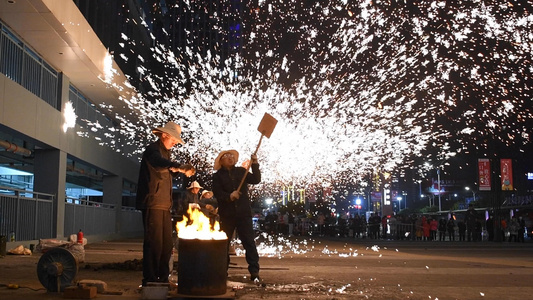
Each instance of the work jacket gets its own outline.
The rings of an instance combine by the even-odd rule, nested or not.
[[[251,209],[251,203],[248,194],[248,188],[247,184],[258,184],[261,180],[261,174],[259,168],[259,164],[253,163],[251,166],[251,172],[248,173],[240,191],[241,193],[240,198],[234,201],[230,201],[230,195],[233,191],[237,190],[241,181],[246,173],[246,169],[242,167],[233,167],[229,169],[223,168],[219,169],[213,176],[213,193],[218,202],[218,211],[221,219],[235,217],[248,217],[252,216]]]
[[[149,145],[148,145],[144,152],[142,158],[137,188],[136,203],[136,209],[142,210],[145,209],[152,209],[169,210],[172,205],[172,180],[178,173],[171,172],[168,168],[173,167],[179,168],[180,164],[170,160],[170,151],[165,148],[162,142],[159,140]]]

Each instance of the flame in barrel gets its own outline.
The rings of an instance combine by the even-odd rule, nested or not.
[[[214,221],[213,227],[211,225],[210,218],[208,217],[197,207],[190,205],[188,209],[188,216],[186,215],[183,216],[183,220],[176,224],[176,228],[178,233],[178,237],[182,239],[193,239],[208,240],[212,239],[219,240],[227,239],[226,233],[220,230],[220,225],[218,221]]]

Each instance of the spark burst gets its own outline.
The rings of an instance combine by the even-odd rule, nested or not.
[[[406,4],[377,1],[251,1],[241,12],[243,25],[242,51],[224,60],[214,49],[201,49],[194,44],[194,33],[187,32],[188,44],[174,52],[162,43],[153,47],[152,58],[135,54],[141,62],[156,60],[160,69],[155,71],[147,64],[139,66],[138,72],[152,90],[146,94],[138,93],[124,101],[140,120],[131,123],[130,116],[116,116],[122,123],[121,133],[135,139],[139,154],[151,136],[150,129],[172,119],[183,125],[187,144],[179,153],[208,173],[218,152],[224,149],[237,149],[245,159],[253,152],[260,136],[256,129],[264,111],[272,114],[279,122],[271,138],[263,143],[258,154],[264,171],[263,182],[270,185],[291,182],[301,186],[314,182],[359,182],[364,175],[377,170],[388,171],[408,167],[416,156],[445,160],[460,152],[475,151],[486,154],[492,140],[520,150],[531,143],[532,118],[531,99],[533,42],[531,4],[511,1],[420,1]],[[209,13],[214,21],[212,30],[223,32],[222,21],[232,14],[228,9],[223,15],[214,15],[205,1],[176,1],[190,13]],[[123,47],[136,43],[123,33]],[[231,1],[220,1],[229,7]],[[133,57],[128,53],[117,57]]]

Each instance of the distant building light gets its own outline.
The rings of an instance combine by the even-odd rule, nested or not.
[[[528,172],[527,175],[528,180],[533,180],[533,172]]]

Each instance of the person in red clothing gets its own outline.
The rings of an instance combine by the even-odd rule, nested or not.
[[[430,238],[432,241],[436,241],[437,239],[438,223],[436,219],[434,218],[432,218],[430,222]]]
[[[383,216],[381,219],[382,234],[382,238],[385,239],[387,238],[388,224],[388,220],[387,216]]]
[[[429,222],[425,216],[422,217],[423,236],[423,240],[427,241],[428,240],[430,239],[430,226]]]
[[[507,224],[507,222],[505,218],[502,218],[500,224],[501,224],[502,234],[502,241],[505,241],[506,232],[508,231]]]

